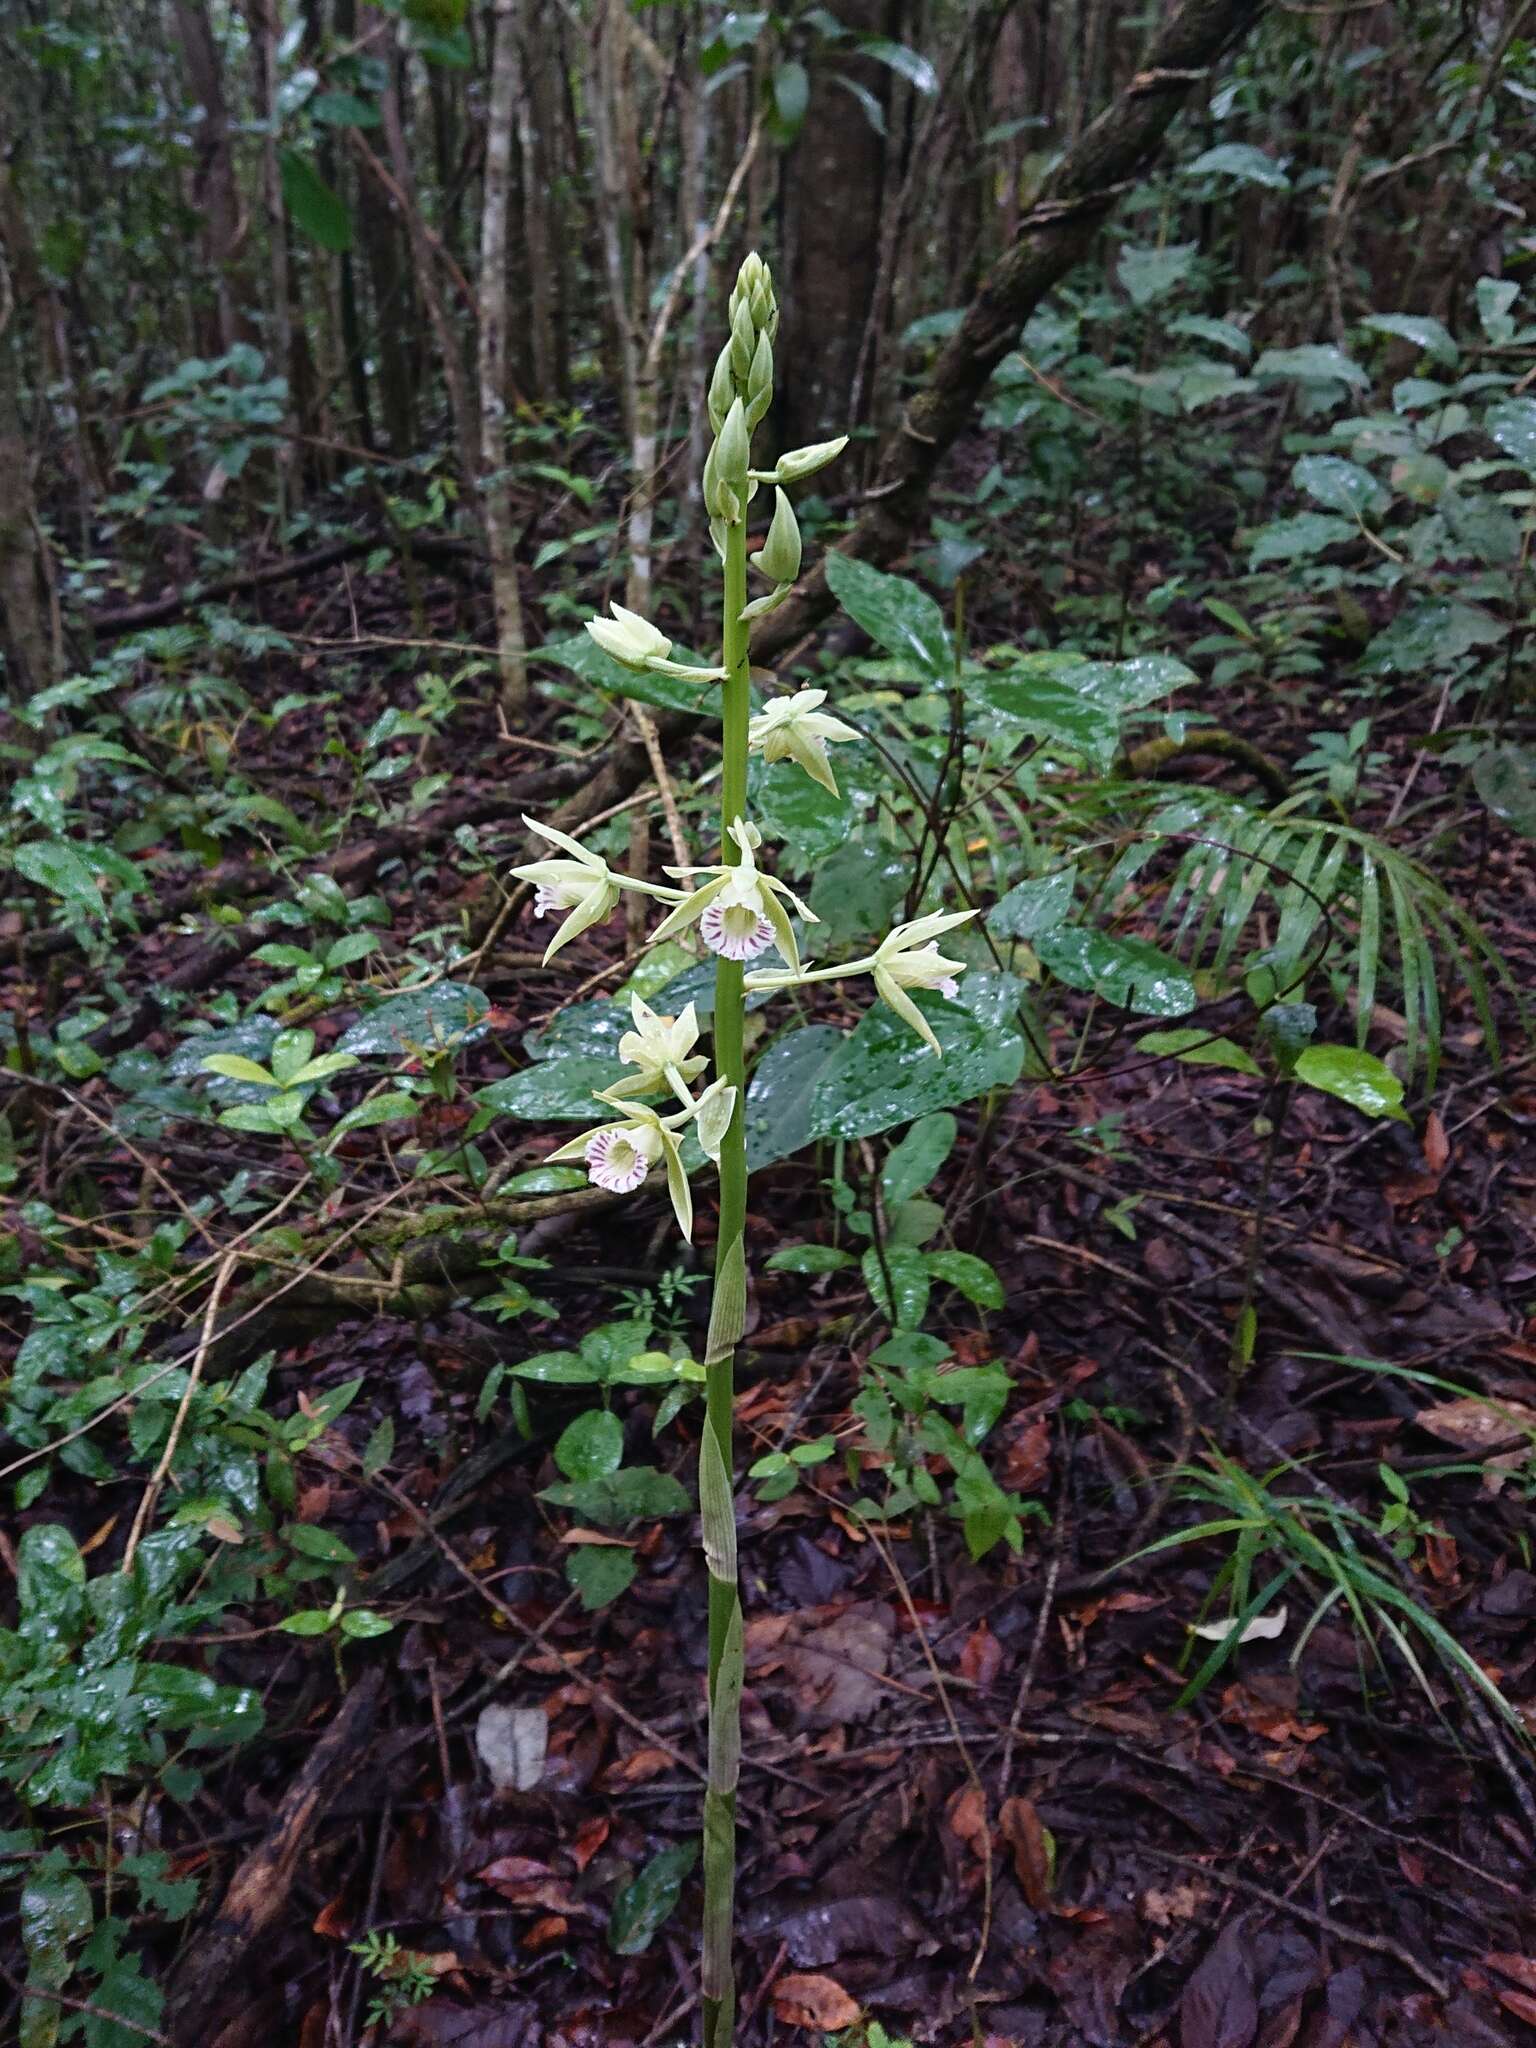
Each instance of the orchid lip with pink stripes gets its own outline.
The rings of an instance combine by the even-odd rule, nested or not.
[[[638,1188],[647,1177],[650,1163],[634,1142],[631,1135],[620,1129],[610,1127],[597,1131],[586,1146],[585,1155],[590,1181],[611,1193],[629,1193]]]
[[[744,962],[758,957],[774,943],[773,925],[748,905],[730,904],[717,900],[706,908],[699,920],[699,930],[706,946],[719,957]]]

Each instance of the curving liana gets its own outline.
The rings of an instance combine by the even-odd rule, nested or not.
[[[943,1048],[913,994],[926,990],[952,997],[965,962],[941,953],[937,941],[976,913],[937,911],[896,925],[871,953],[852,961],[808,966],[801,958],[797,919],[813,948],[817,916],[762,860],[763,835],[748,813],[748,755],[794,765],[836,795],[829,748],[857,738],[854,728],[824,709],[826,690],[806,688],[772,695],[754,708],[748,646],[750,622],[784,599],[801,571],[802,539],[788,490],[837,457],[847,437],[791,451],[766,470],[752,467],[751,438],[772,403],[778,309],[769,267],[754,253],[742,265],[728,303],[729,335],[716,362],[706,398],[713,440],[701,480],[711,539],[722,564],[722,646],[719,666],[698,667],[672,659],[673,641],[652,622],[618,604],[586,628],[601,651],[623,667],[721,689],[720,854],[715,864],[665,870],[683,889],[616,871],[565,831],[525,819],[557,852],[512,870],[534,888],[533,914],[561,918],[544,959],[610,917],[625,892],[638,892],[666,907],[648,945],[694,933],[717,964],[710,1061],[700,1050],[696,1006],[665,1016],[636,996],[617,1054],[634,1071],[593,1098],[610,1116],[551,1153],[552,1161],[582,1160],[593,1183],[616,1196],[634,1194],[663,1177],[682,1233],[691,1238],[694,1207],[684,1149],[690,1135],[719,1172],[714,1296],[704,1357],[708,1409],[700,1447],[700,1505],[709,1596],[709,1765],[703,1817],[705,1898],[701,1968],[705,2048],[730,2048],[734,2033],[733,1911],[743,1649],[732,1486],[734,1355],[744,1331],[747,1292],[744,1010],[746,995],[869,975],[876,994],[939,1057]],[[762,544],[749,554],[747,513],[760,488],[772,488],[773,506]],[[772,950],[782,965],[745,970]],[[749,570],[771,587],[751,598]]]

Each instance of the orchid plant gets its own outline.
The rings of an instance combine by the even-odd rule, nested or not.
[[[829,749],[857,734],[823,707],[827,693],[811,688],[773,696],[754,712],[749,656],[750,623],[784,600],[801,572],[802,538],[787,490],[837,457],[847,437],[785,453],[770,470],[752,467],[752,437],[772,404],[778,307],[768,266],[754,253],[743,262],[729,301],[730,332],[708,387],[708,411],[714,438],[701,478],[711,537],[723,569],[723,643],[720,665],[700,668],[672,659],[672,643],[654,624],[619,605],[586,627],[597,647],[625,667],[720,690],[722,755],[719,861],[665,871],[681,888],[618,872],[566,834],[529,819],[529,828],[558,851],[513,871],[535,888],[534,915],[562,918],[544,958],[610,916],[624,894],[638,891],[666,908],[647,943],[655,945],[691,931],[717,962],[710,1079],[693,1004],[676,1017],[659,1016],[637,997],[617,1052],[634,1073],[594,1098],[614,1114],[551,1154],[554,1161],[582,1158],[593,1183],[617,1195],[634,1193],[660,1168],[683,1236],[692,1239],[693,1205],[682,1142],[689,1133],[718,1171],[719,1213],[713,1296],[705,1356],[706,1420],[701,1439],[699,1493],[709,1590],[708,1777],[703,1820],[705,1893],[702,1966],[705,2048],[729,2048],[735,2026],[732,1946],[736,1808],[744,1655],[733,1493],[734,1358],[745,1327],[747,1293],[744,1015],[747,995],[869,974],[877,995],[940,1057],[940,1045],[912,992],[953,993],[964,963],[941,954],[937,941],[976,912],[935,913],[900,924],[866,957],[833,966],[805,966],[794,922],[815,926],[815,914],[763,861],[764,835],[747,813],[749,754],[794,763],[823,788],[837,792]],[[762,546],[749,554],[747,511],[763,488],[773,490],[773,512]],[[771,587],[749,597],[749,567]],[[754,967],[771,950],[780,965]]]

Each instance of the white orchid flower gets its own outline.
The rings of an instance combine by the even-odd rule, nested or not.
[[[706,1057],[692,1053],[700,1032],[694,1003],[688,1004],[679,1017],[659,1016],[638,995],[631,998],[631,1013],[635,1028],[619,1038],[618,1057],[641,1070],[607,1091],[610,1101],[646,1094],[667,1087],[691,1110],[694,1106],[688,1084],[709,1065]]]
[[[742,856],[737,863],[695,868],[668,868],[666,872],[679,878],[701,873],[713,878],[686,896],[651,935],[650,943],[660,942],[697,923],[706,947],[720,957],[743,962],[754,959],[774,945],[793,973],[801,971],[798,950],[782,897],[808,922],[820,921],[788,886],[758,868],[753,854],[761,839],[753,827],[738,818],[730,827],[730,836]]]
[[[536,919],[552,913],[565,913],[564,920],[545,951],[545,964],[575,936],[609,917],[623,890],[633,890],[670,902],[680,901],[680,892],[612,872],[605,861],[569,835],[524,815],[521,822],[533,833],[565,851],[566,858],[549,858],[520,865],[510,870],[516,878],[535,885],[533,909]]]
[[[942,1050],[934,1032],[907,992],[913,989],[931,989],[952,1000],[958,993],[957,979],[966,963],[940,955],[935,941],[939,935],[977,916],[975,909],[958,912],[934,913],[896,926],[876,950],[870,968],[879,996],[942,1057]]]
[[[659,673],[702,684],[722,679],[726,672],[723,668],[697,668],[669,659],[673,643],[650,622],[614,601],[611,606],[612,620],[594,618],[586,622],[586,630],[600,649],[622,665],[635,670]]]
[[[720,1146],[735,1110],[736,1089],[718,1079],[692,1105],[664,1117],[643,1104],[624,1102],[617,1090],[601,1091],[593,1099],[623,1110],[621,1118],[588,1130],[547,1156],[551,1164],[583,1159],[591,1182],[609,1192],[625,1195],[639,1189],[658,1160],[664,1165],[669,1194],[682,1235],[691,1242],[693,1211],[691,1189],[681,1155],[680,1133],[696,1121],[702,1149],[717,1163]]]
[[[789,758],[797,762],[811,778],[835,796],[838,792],[827,753],[828,744],[857,739],[859,733],[842,721],[819,710],[828,695],[824,690],[803,689],[787,697],[776,698],[761,712],[749,719],[748,750],[760,752],[766,764]]]
[[[942,1058],[942,1048],[928,1023],[907,992],[911,989],[933,989],[950,1000],[958,994],[957,978],[967,963],[940,955],[935,942],[939,935],[972,919],[979,913],[973,910],[932,913],[896,926],[871,956],[806,971],[764,971],[746,975],[744,985],[748,993],[775,992],[820,981],[839,980],[865,973],[871,974],[880,997]]]

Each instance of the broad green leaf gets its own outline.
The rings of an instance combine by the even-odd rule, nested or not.
[[[618,1955],[637,1955],[647,1950],[657,1933],[676,1908],[683,1884],[697,1861],[698,1847],[692,1839],[664,1850],[650,1860],[630,1883],[621,1889],[611,1911],[608,1933],[610,1948]]]
[[[314,1608],[295,1612],[281,1619],[277,1625],[280,1631],[301,1637],[313,1637],[325,1634],[332,1625],[332,1618],[327,1610]]]
[[[915,1329],[920,1326],[926,1311],[930,1289],[929,1269],[926,1256],[914,1247],[889,1244],[882,1249],[872,1246],[862,1257],[862,1274],[870,1295],[894,1329]]]
[[[914,663],[919,678],[940,687],[950,687],[955,681],[955,656],[950,636],[937,603],[915,584],[902,577],[883,573],[836,549],[826,555],[826,581],[841,606],[868,635],[891,654]]]
[[[818,863],[849,840],[858,809],[845,786],[838,796],[819,785],[793,760],[765,764],[755,758],[749,793],[752,817],[781,839],[807,865]]]
[[[1185,335],[1225,349],[1245,360],[1252,354],[1252,342],[1244,330],[1232,322],[1196,314],[1187,314],[1168,322],[1167,330],[1170,334]]]
[[[813,1104],[817,1079],[842,1044],[844,1035],[831,1026],[812,1025],[780,1035],[758,1060],[749,1083],[744,1119],[749,1169],[755,1170],[800,1150],[813,1139]]]
[[[491,1006],[483,992],[468,983],[442,981],[422,990],[390,998],[364,1014],[337,1041],[336,1052],[358,1056],[418,1057],[471,1041]]]
[[[393,1631],[394,1623],[368,1607],[348,1611],[341,1617],[340,1631],[343,1636],[357,1640],[373,1639]]]
[[[940,1059],[883,1004],[875,1004],[827,1062],[816,1083],[811,1115],[812,1135],[849,1138],[868,1137],[936,1110],[976,1099],[996,1086],[1011,1086],[1023,1065],[1024,1041],[1011,1022],[985,1023],[955,1003],[923,994],[915,999],[937,1035],[944,1054]]]
[[[860,37],[857,47],[859,55],[882,63],[902,77],[919,92],[929,96],[937,90],[938,78],[933,66],[926,57],[906,45],[881,37]]]
[[[1367,1115],[1408,1121],[1402,1107],[1403,1083],[1376,1055],[1354,1047],[1339,1045],[1312,1045],[1296,1059],[1294,1071],[1298,1080],[1344,1101]]]
[[[1189,276],[1198,252],[1198,243],[1192,242],[1161,247],[1125,247],[1121,252],[1116,265],[1116,275],[1136,307],[1147,305],[1185,281]]]
[[[1034,949],[1042,964],[1070,987],[1092,993],[1112,1004],[1143,1016],[1176,1017],[1188,1014],[1197,1006],[1197,991],[1189,972],[1177,961],[1144,941],[1122,938],[1080,926],[1065,926],[1037,938]]]
[[[655,1519],[688,1512],[692,1504],[687,1492],[674,1477],[653,1467],[627,1467],[589,1480],[561,1483],[542,1490],[538,1498],[569,1508],[601,1527],[619,1526],[637,1519]]]
[[[1340,384],[1359,388],[1369,384],[1369,374],[1336,346],[1329,344],[1305,344],[1292,348],[1263,351],[1254,366],[1254,376],[1321,384]]]
[[[1140,1054],[1174,1057],[1189,1065],[1208,1065],[1230,1069],[1257,1077],[1262,1071],[1245,1050],[1227,1037],[1213,1037],[1196,1026],[1148,1033],[1138,1040],[1135,1049]]]
[[[586,1544],[573,1547],[566,1563],[566,1576],[579,1595],[585,1612],[595,1612],[622,1595],[632,1583],[636,1575],[636,1564],[632,1551],[618,1544]]]
[[[1288,562],[1309,559],[1321,553],[1329,546],[1358,538],[1357,523],[1331,514],[1305,512],[1272,521],[1259,529],[1254,536],[1250,552],[1250,567],[1257,568],[1270,561]]]
[[[575,1351],[543,1352],[510,1368],[515,1376],[539,1383],[561,1385],[592,1385],[605,1383],[608,1376],[605,1366],[599,1359],[584,1357]]]
[[[573,637],[530,650],[529,659],[557,664],[607,693],[662,708],[696,715],[707,709],[718,686],[713,684],[695,685],[678,678],[628,668],[602,651],[584,630]],[[695,658],[680,646],[673,645],[670,659],[692,664]]]
[[[898,853],[873,831],[853,834],[820,864],[809,893],[810,908],[816,913],[828,942],[848,945],[868,935],[883,936],[911,881],[911,858]]]
[[[1456,362],[1459,353],[1457,345],[1441,321],[1433,317],[1401,314],[1378,314],[1368,316],[1360,323],[1368,330],[1392,335],[1410,342],[1436,359],[1452,365]]]
[[[1499,345],[1509,342],[1514,336],[1513,308],[1519,296],[1521,287],[1517,281],[1484,276],[1475,285],[1475,298],[1484,334],[1489,341]]]
[[[345,252],[352,247],[352,225],[350,213],[344,201],[326,184],[306,158],[295,149],[286,147],[279,151],[280,178],[284,202],[289,213],[308,236],[322,247],[333,252]]]
[[[1293,469],[1292,480],[1298,489],[1335,512],[1358,515],[1381,496],[1380,488],[1369,472],[1342,457],[1310,454],[1299,459]]]
[[[40,1872],[28,1876],[20,1895],[20,1932],[28,1963],[28,1982],[42,1991],[64,1989],[73,1968],[70,1952],[89,1937],[95,1920],[90,1893],[82,1879],[72,1873]],[[68,2010],[45,1996],[23,2000],[19,2019],[18,2048],[53,2048]]]
[[[948,1112],[940,1111],[918,1119],[888,1154],[882,1174],[882,1195],[888,1210],[896,1209],[929,1185],[949,1155],[957,1135],[956,1120]]]
[[[1188,176],[1219,175],[1274,189],[1287,189],[1291,183],[1286,170],[1287,159],[1275,159],[1252,145],[1229,143],[1219,145],[1205,151],[1186,166],[1184,174]]]
[[[1077,879],[1076,866],[1040,878],[1022,881],[1009,890],[992,908],[986,918],[987,928],[997,937],[1015,940],[1029,940],[1062,924],[1070,912]]]
[[[576,1056],[536,1062],[524,1071],[481,1089],[474,1098],[479,1107],[530,1121],[574,1121],[594,1125],[615,1120],[617,1112],[594,1100],[596,1090],[612,1088],[628,1070],[619,1061]]]
[[[207,1071],[224,1077],[270,1088],[276,1084],[271,1072],[254,1061],[237,1054],[214,1054],[206,1057],[202,1064]]]
[[[1490,407],[1484,422],[1487,432],[1504,451],[1529,472],[1536,474],[1536,399],[1526,397],[1509,399]]]
[[[843,1269],[856,1262],[848,1251],[825,1245],[805,1244],[785,1248],[771,1255],[766,1262],[768,1270],[805,1275],[817,1275]]]
[[[388,1122],[414,1118],[422,1106],[412,1095],[391,1092],[363,1102],[339,1119],[329,1132],[328,1144],[358,1129],[371,1128]],[[507,1192],[513,1192],[509,1185]]]
[[[1003,1308],[1006,1301],[1001,1282],[995,1270],[987,1261],[966,1252],[942,1250],[925,1254],[929,1274],[955,1288],[977,1306],[995,1310]]]
[[[804,64],[793,60],[779,65],[773,74],[772,89],[774,124],[779,142],[784,143],[792,141],[804,122],[809,100],[809,77]]]
[[[16,849],[12,857],[15,868],[24,877],[92,914],[100,914],[103,909],[103,899],[92,870],[79,852],[63,841],[32,840],[24,843]]]
[[[1510,745],[1491,749],[1479,756],[1473,765],[1472,780],[1478,795],[1491,813],[1525,838],[1536,839],[1536,752]]]
[[[609,1410],[593,1409],[579,1416],[567,1426],[555,1444],[553,1455],[556,1465],[567,1479],[577,1481],[600,1478],[617,1470],[623,1456],[623,1430],[619,1418]]]

